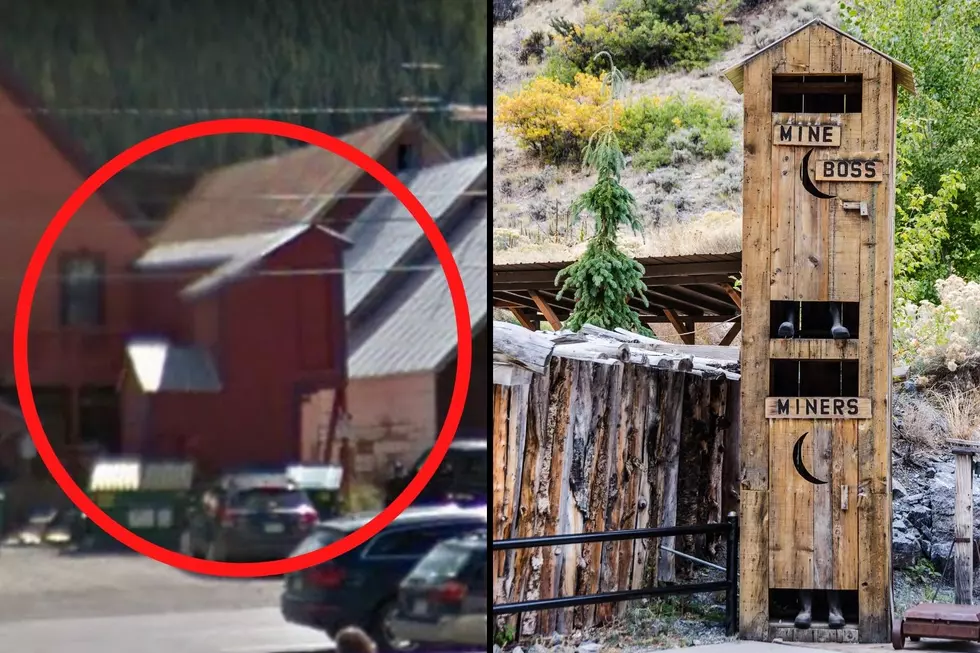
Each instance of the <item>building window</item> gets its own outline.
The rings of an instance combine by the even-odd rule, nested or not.
[[[101,260],[92,256],[73,256],[63,260],[61,284],[61,323],[67,326],[96,326],[103,324],[103,266]]]
[[[397,154],[397,172],[402,172],[414,169],[418,167],[418,156],[417,149],[414,145],[402,143],[398,145]]]

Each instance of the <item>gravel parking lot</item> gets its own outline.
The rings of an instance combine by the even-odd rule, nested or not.
[[[193,575],[134,554],[86,555],[82,556],[64,555],[48,548],[5,548],[0,551],[0,623],[20,620],[115,616],[278,607],[281,579],[223,579]]]

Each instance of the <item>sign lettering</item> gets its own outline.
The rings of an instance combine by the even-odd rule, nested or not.
[[[794,146],[827,147],[839,147],[841,138],[841,127],[837,125],[821,124],[816,125],[778,124],[774,128],[773,141],[775,145]]]
[[[767,397],[766,402],[766,419],[793,418],[838,419],[871,419],[871,399],[859,397]]]
[[[820,181],[873,182],[883,182],[883,162],[873,160],[822,160],[816,162],[816,173],[815,180]]]

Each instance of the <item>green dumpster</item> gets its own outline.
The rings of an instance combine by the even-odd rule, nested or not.
[[[102,458],[93,463],[87,493],[99,507],[117,522],[141,537],[162,547],[177,551],[194,477],[194,464],[187,461],[146,461],[136,458]],[[101,549],[118,547],[116,540],[86,519],[82,531],[87,548]]]
[[[341,498],[340,493],[343,470],[340,465],[323,464],[325,465],[295,465],[286,468],[286,476],[292,485],[306,492],[316,509],[321,520],[331,519],[339,514],[341,510]]]

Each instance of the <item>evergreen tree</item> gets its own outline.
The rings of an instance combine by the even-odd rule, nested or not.
[[[581,258],[558,273],[555,284],[562,283],[558,298],[571,289],[576,301],[575,307],[564,327],[577,332],[586,323],[607,329],[621,328],[645,334],[651,333],[641,322],[638,314],[626,303],[633,297],[639,298],[644,306],[648,305],[645,295],[646,285],[642,279],[644,267],[617,247],[618,227],[627,225],[637,232],[641,225],[636,213],[635,197],[620,182],[625,159],[615,133],[611,110],[609,123],[592,136],[584,152],[583,163],[597,172],[596,184],[572,203],[572,218],[578,220],[583,212],[589,212],[595,219],[595,232]],[[610,83],[610,108],[614,100],[617,70],[611,65]]]

